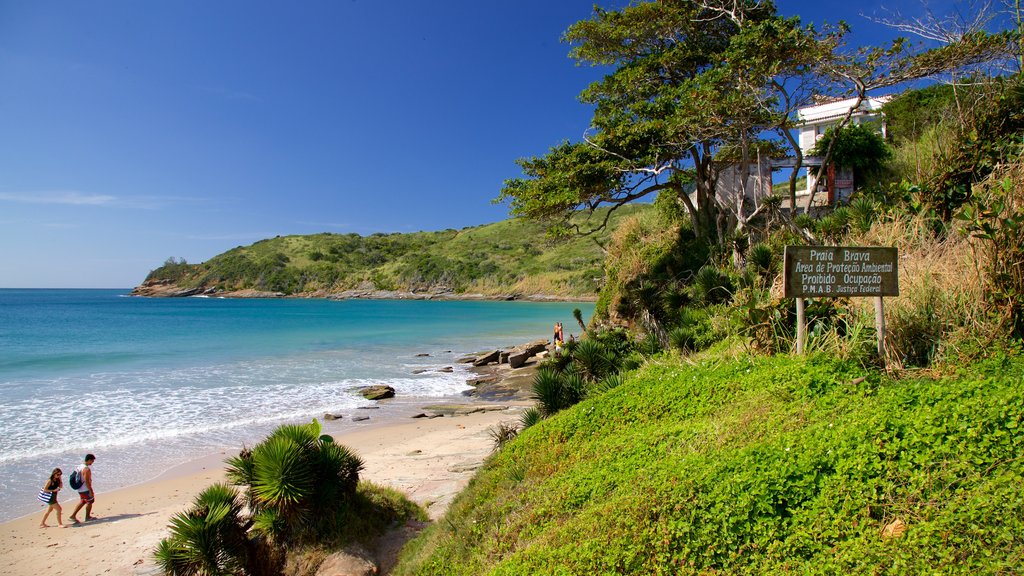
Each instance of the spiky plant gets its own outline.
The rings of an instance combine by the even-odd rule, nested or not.
[[[582,332],[586,333],[586,326],[583,320],[582,315],[582,311],[578,308],[574,308],[573,312],[573,317],[578,323]]]
[[[545,417],[537,407],[531,407],[524,411],[520,418],[521,429],[524,430],[538,423]]]
[[[794,225],[806,230],[813,230],[815,227],[815,219],[807,213],[801,213],[795,216],[794,216],[792,220]]]
[[[563,375],[551,369],[545,368],[539,368],[534,378],[533,389],[533,397],[538,403],[538,411],[545,417],[556,413],[563,408]]]
[[[321,427],[317,419],[308,424],[280,426],[264,441],[228,460],[228,477],[234,483],[247,487],[247,501],[253,517],[255,531],[273,540],[284,544],[331,524],[337,512],[355,492],[359,473],[363,467],[362,461],[346,447],[334,443],[330,436],[321,435]]]
[[[859,197],[852,201],[849,206],[850,219],[853,226],[862,232],[867,232],[871,227],[875,221],[877,209],[875,202],[868,198],[864,197]]]
[[[591,382],[597,382],[613,371],[614,367],[614,361],[608,349],[599,340],[587,338],[578,342],[572,352],[572,365],[574,372],[578,374],[584,379]]]
[[[588,391],[588,397],[598,396],[622,385],[626,379],[620,374],[615,374],[607,377],[601,381],[592,385]]]
[[[692,284],[696,300],[709,304],[714,304],[728,301],[731,296],[733,288],[729,277],[721,272],[713,266],[705,265],[700,268],[695,276]]]
[[[694,351],[696,336],[694,326],[683,325],[675,327],[670,331],[669,336],[670,345],[675,349],[683,352]]]
[[[817,220],[816,225],[817,231],[825,238],[832,241],[836,241],[846,232],[846,224],[843,218],[838,217],[833,213]]]
[[[776,264],[776,259],[771,247],[763,243],[759,243],[751,246],[748,251],[747,256],[748,265],[759,275],[763,277],[769,276],[774,272]]]
[[[167,574],[177,576],[224,575],[246,573],[250,558],[250,547],[242,517],[242,506],[236,490],[224,484],[215,484],[200,493],[189,510],[173,515],[169,527],[171,535],[160,542],[153,555],[159,567]]]
[[[501,422],[488,430],[493,442],[493,451],[498,451],[507,443],[515,439],[518,435],[519,429],[515,424],[508,422]]]

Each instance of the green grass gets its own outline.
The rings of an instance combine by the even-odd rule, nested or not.
[[[324,234],[278,237],[235,248],[200,264],[169,263],[151,272],[146,281],[168,280],[184,288],[201,287],[227,291],[249,289],[290,294],[359,289],[423,291],[446,291],[492,295],[519,294],[539,294],[584,297],[595,297],[603,281],[604,252],[596,241],[606,244],[614,228],[626,217],[651,210],[650,205],[631,205],[614,212],[608,228],[592,237],[576,236],[561,240],[550,239],[542,223],[513,219],[464,229],[402,234],[376,234],[364,237],[354,234]],[[588,222],[586,215],[577,215],[574,220],[584,226],[600,222],[607,210],[600,210]]]
[[[693,366],[668,358],[650,363],[605,396],[582,403],[528,429],[491,460],[453,504],[447,515],[406,548],[398,574],[933,574],[1014,574],[1024,562],[1024,497],[1019,488],[1024,474],[1022,421],[1024,360],[1014,356],[996,358],[945,377],[891,380],[883,374],[819,356],[807,360],[784,357],[702,362]],[[882,537],[883,529],[898,519],[909,527],[901,538]]]

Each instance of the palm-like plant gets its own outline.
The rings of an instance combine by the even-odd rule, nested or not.
[[[574,308],[573,312],[573,316],[579,325],[583,333],[587,332],[586,331],[586,326],[583,320],[582,311],[578,308]]]
[[[578,342],[573,352],[573,360],[572,364],[575,371],[584,379],[591,382],[596,382],[602,379],[614,369],[614,362],[607,348],[599,341],[592,339],[586,339]]]
[[[155,553],[156,562],[165,573],[180,576],[214,576],[244,573],[250,556],[250,549],[242,516],[242,507],[236,490],[224,484],[214,484],[199,494],[188,511],[174,515],[170,523],[171,536],[160,542]]]
[[[725,275],[712,265],[705,265],[700,268],[694,278],[693,289],[697,300],[709,304],[713,304],[725,302],[731,297],[732,287],[729,277]]]
[[[537,407],[531,407],[524,411],[520,418],[520,423],[523,430],[524,430],[538,423],[545,417]]]
[[[562,375],[555,371],[545,368],[541,368],[537,372],[534,378],[533,391],[533,397],[539,404],[538,408],[542,416],[549,416],[564,408],[563,401],[563,388]]]
[[[774,272],[776,261],[774,254],[770,246],[762,243],[752,245],[748,250],[747,257],[748,263],[759,276],[766,277]]]
[[[310,424],[281,426],[262,442],[228,461],[228,475],[232,482],[247,487],[247,500],[253,515],[253,527],[256,532],[281,543],[293,541],[311,528],[316,528],[318,522],[330,522],[339,508],[354,494],[363,462],[346,447],[335,444],[330,436],[321,436],[320,422],[313,420]]]

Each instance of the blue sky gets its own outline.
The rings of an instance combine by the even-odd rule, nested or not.
[[[278,235],[327,232],[363,234],[458,228],[505,219],[507,207],[491,203],[505,179],[520,175],[514,159],[543,152],[564,139],[578,139],[588,125],[590,111],[575,98],[601,71],[574,65],[559,37],[572,22],[589,17],[594,0],[524,0],[500,3],[486,0],[421,1],[317,0],[290,2],[198,0],[152,1],[123,0],[0,0],[0,287],[132,287],[171,255],[199,263],[228,249]],[[865,4],[781,0],[780,11],[812,21],[847,19],[862,42],[891,37],[895,34],[859,16]]]

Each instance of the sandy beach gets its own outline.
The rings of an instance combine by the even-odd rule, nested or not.
[[[48,520],[52,527],[44,529],[38,527],[44,508],[36,514],[0,524],[0,555],[3,559],[2,573],[14,576],[60,573],[125,576],[157,573],[151,557],[153,548],[166,534],[166,525],[172,515],[187,508],[195,495],[207,486],[224,478],[222,461],[230,454],[215,454],[169,471],[151,482],[111,492],[103,492],[103,477],[96,477],[97,502],[94,508],[95,520],[61,529],[57,528],[54,513]],[[524,403],[513,401],[501,405],[504,409],[491,405],[492,411],[432,418],[406,419],[337,435],[335,440],[356,450],[366,463],[362,479],[401,490],[416,502],[424,506],[433,520],[439,516],[492,450],[493,444],[489,430],[500,422],[517,422]],[[72,491],[65,485],[61,498],[66,523],[75,502]]]

